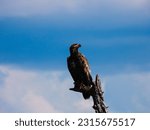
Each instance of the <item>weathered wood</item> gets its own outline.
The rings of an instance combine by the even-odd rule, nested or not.
[[[94,109],[96,113],[107,113],[107,108],[109,108],[105,106],[103,94],[104,92],[102,90],[101,82],[98,75],[96,75],[95,84],[93,87],[93,91],[91,97],[92,95],[93,101],[94,102],[93,109]]]

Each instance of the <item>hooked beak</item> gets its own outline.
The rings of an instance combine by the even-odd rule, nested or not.
[[[81,44],[77,44],[75,45],[76,47],[77,48],[81,47]]]

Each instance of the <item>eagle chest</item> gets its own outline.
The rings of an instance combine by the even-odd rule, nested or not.
[[[81,55],[76,55],[78,56],[73,56],[69,58],[70,70],[71,68],[72,74],[73,72],[76,78],[78,77],[78,79],[83,79],[83,77],[88,76],[89,71],[89,67],[87,62],[86,61],[85,57]]]
[[[71,59],[72,64],[76,66],[77,67],[85,67],[86,66],[85,57],[80,54],[74,56],[72,56]]]

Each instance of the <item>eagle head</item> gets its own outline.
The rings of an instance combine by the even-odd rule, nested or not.
[[[74,45],[73,43],[70,47],[70,53],[73,54],[78,53],[78,48],[82,46],[81,45],[76,43]]]

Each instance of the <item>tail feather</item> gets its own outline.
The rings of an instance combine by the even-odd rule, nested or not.
[[[85,99],[89,99],[90,98],[90,94],[85,92],[82,93],[82,94],[84,98]]]

